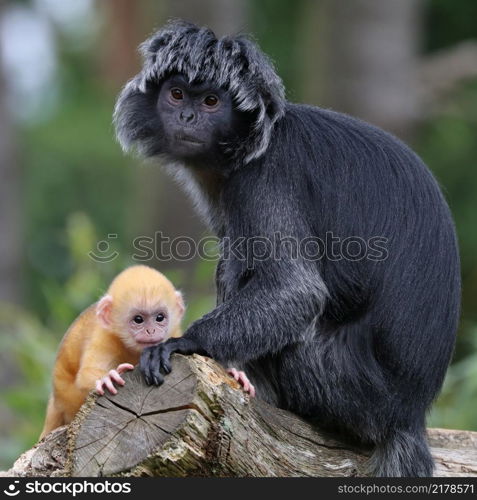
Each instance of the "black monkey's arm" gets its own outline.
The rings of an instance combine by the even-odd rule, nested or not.
[[[244,286],[228,300],[224,302],[211,312],[191,325],[182,338],[170,339],[165,343],[146,349],[141,358],[141,369],[148,383],[162,384],[162,373],[170,373],[169,357],[172,352],[187,354],[195,353],[207,355],[223,363],[230,362],[244,363],[263,355],[277,352],[285,346],[301,339],[307,333],[307,329],[322,310],[327,293],[326,288],[316,271],[313,273],[304,266],[296,262],[279,262],[267,266],[265,273],[263,268],[256,272]]]
[[[306,272],[297,266],[291,266],[285,274],[281,276],[275,273],[286,272],[281,268],[269,269],[266,276],[254,276],[242,289],[211,312],[196,322],[186,331],[184,338],[194,341],[210,356],[222,362],[246,362],[266,354],[271,354],[280,350],[285,346],[302,338],[307,327],[321,311],[325,297],[325,288],[317,286],[319,277],[317,274],[309,278]]]

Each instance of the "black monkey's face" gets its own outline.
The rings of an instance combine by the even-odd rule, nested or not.
[[[165,152],[174,158],[193,162],[209,161],[218,159],[223,155],[227,145],[230,147],[232,142],[239,136],[242,122],[241,113],[234,109],[232,98],[227,91],[213,86],[209,83],[188,83],[186,79],[180,75],[175,75],[165,80],[160,89],[157,102],[157,110],[163,131]]]

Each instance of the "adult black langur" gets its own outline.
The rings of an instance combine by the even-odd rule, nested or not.
[[[205,354],[223,363],[241,365],[255,385],[258,397],[376,447],[370,462],[370,472],[377,476],[432,476],[433,463],[425,438],[425,413],[440,389],[453,349],[460,305],[460,273],[455,231],[449,209],[431,172],[408,147],[390,134],[354,118],[335,112],[285,101],[283,84],[266,56],[244,36],[217,38],[210,30],[177,20],[166,25],[142,45],[144,69],[125,86],[117,101],[114,119],[119,140],[125,150],[135,149],[145,157],[162,157],[193,197],[212,230],[225,242],[241,241],[240,249],[251,250],[247,242],[257,238],[271,242],[274,251],[261,259],[231,252],[221,257],[217,269],[218,307],[191,325],[184,336],[144,350],[140,366],[147,383],[159,385],[170,370],[170,353]],[[325,242],[329,236],[342,242],[338,255],[329,248],[321,259],[297,253],[282,238],[302,242],[311,237]],[[352,238],[370,245],[359,252],[344,252]],[[385,242],[385,252],[369,251],[376,236]]]

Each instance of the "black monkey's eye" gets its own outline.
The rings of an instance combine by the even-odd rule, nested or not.
[[[182,100],[183,98],[183,93],[181,89],[177,88],[173,88],[170,92],[173,99],[178,100]]]
[[[211,107],[215,107],[218,103],[218,97],[214,95],[207,95],[209,96],[205,97],[204,101],[203,101],[206,106]]]
[[[144,322],[144,320],[142,316],[140,315],[136,315],[133,319],[133,320],[136,324],[140,324]]]
[[[162,322],[165,318],[164,314],[160,313],[159,313],[156,318],[157,323],[158,322]]]

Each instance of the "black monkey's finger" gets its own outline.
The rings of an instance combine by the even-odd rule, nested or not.
[[[140,370],[147,385],[148,384],[149,386],[148,373],[148,360],[149,354],[147,350],[144,350],[141,354],[139,366],[140,366]]]
[[[154,385],[158,386],[162,384],[165,379],[161,373],[161,363],[163,347],[161,344],[152,348],[153,350],[152,355],[150,361],[150,375],[154,384]]]
[[[152,385],[151,368],[151,360],[152,352],[151,352],[153,348],[147,348],[141,353],[140,364],[140,370],[144,378],[147,385]]]
[[[172,371],[170,359],[171,352],[166,348],[164,348],[162,352],[161,359],[161,363],[162,369],[165,374],[169,374]]]

